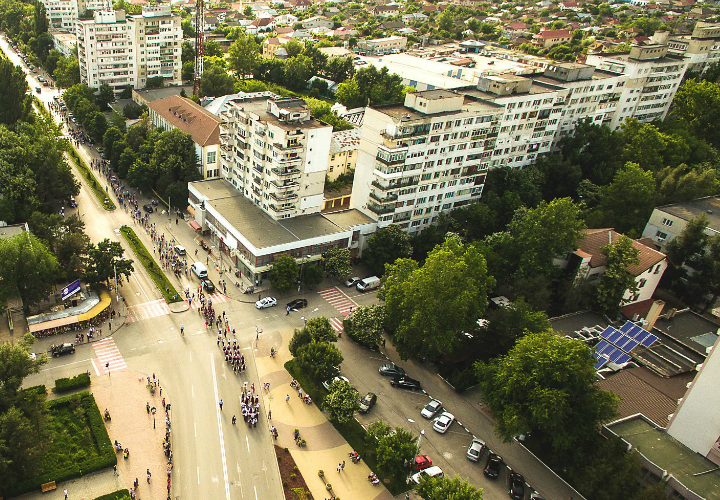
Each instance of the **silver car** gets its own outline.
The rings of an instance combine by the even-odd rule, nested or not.
[[[478,462],[483,451],[485,447],[485,443],[477,438],[473,438],[471,445],[468,448],[467,454],[466,455],[468,459],[474,462]]]
[[[433,418],[442,408],[442,403],[437,400],[432,400],[421,410],[421,416],[427,419]]]

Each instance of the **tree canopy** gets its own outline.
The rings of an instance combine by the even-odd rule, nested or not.
[[[288,255],[280,255],[272,265],[269,274],[270,281],[274,289],[281,293],[285,293],[289,291],[296,285],[300,270],[299,266],[294,258]]]
[[[379,230],[372,234],[368,240],[362,256],[364,265],[368,266],[370,272],[375,275],[380,276],[384,273],[385,265],[393,262],[399,258],[405,258],[411,256],[412,248],[410,241],[410,236],[396,224],[392,224],[384,228]]]

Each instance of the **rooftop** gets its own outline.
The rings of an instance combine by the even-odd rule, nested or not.
[[[716,232],[720,232],[720,197],[712,196],[694,200],[657,207],[657,209],[687,221],[704,214],[708,220],[707,227]]]
[[[286,98],[269,98],[261,93],[255,93],[259,95],[254,94],[234,98],[229,100],[227,104],[232,104],[240,108],[244,111],[252,113],[258,116],[262,122],[271,124],[285,130],[293,131],[299,129],[306,129],[330,127],[331,126],[314,118],[310,118],[301,122],[288,122],[280,119],[271,113],[267,111],[267,100],[274,100],[278,107],[285,109],[297,108],[301,108],[305,109],[305,103],[302,99]]]
[[[685,346],[705,356],[706,356],[708,347],[712,347],[718,337],[718,332],[720,325],[704,317],[697,314],[690,310],[683,310],[677,312],[671,319],[667,319],[667,314],[659,318],[655,323],[654,328],[664,333],[668,336],[676,340]]]
[[[605,426],[612,432],[633,446],[635,452],[639,453],[647,460],[668,473],[685,486],[701,497],[710,500],[720,499],[720,469],[712,462],[691,450],[643,418],[636,417]]]
[[[146,103],[176,95],[180,95],[181,91],[184,89],[187,95],[192,95],[193,85],[187,85],[185,86],[173,86],[156,89],[140,90],[133,90],[133,96],[137,95],[142,100]]]
[[[502,107],[492,103],[465,98],[461,111],[450,111],[431,114],[427,114],[419,112],[402,104],[396,104],[377,106],[372,108],[400,121],[405,121],[426,120],[433,117],[451,115],[471,111],[478,111],[482,110],[488,113],[502,113]]]
[[[190,135],[195,143],[201,146],[220,143],[220,133],[219,126],[222,120],[193,101],[177,95],[150,102],[148,107],[166,120],[174,127]]]
[[[606,258],[601,249],[610,243],[615,244],[623,236],[610,228],[603,229],[587,229],[583,231],[584,235],[578,242],[579,249],[591,255],[590,266],[594,268],[606,265]],[[633,239],[632,244],[639,252],[639,264],[635,264],[628,267],[627,271],[634,276],[638,276],[653,266],[666,258],[664,254]]]
[[[559,333],[575,337],[575,332],[581,331],[585,328],[591,328],[596,326],[600,326],[600,331],[604,330],[609,325],[603,316],[591,311],[583,311],[549,319],[553,330]]]
[[[273,219],[252,202],[246,198],[228,182],[222,179],[191,182],[190,187],[208,199],[208,204],[221,214],[226,221],[240,232],[255,248],[259,250],[325,236],[336,233],[341,237],[341,233],[346,232],[347,228],[338,224],[322,214],[314,214],[279,220]],[[344,220],[347,226],[353,217],[371,222],[369,218],[363,215],[350,214],[338,220]]]
[[[335,154],[340,152],[349,151],[354,149],[358,149],[360,141],[360,135],[361,129],[356,127],[352,129],[343,131],[334,132],[332,135],[332,139],[330,149],[330,154]]]

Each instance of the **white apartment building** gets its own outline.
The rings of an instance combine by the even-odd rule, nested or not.
[[[616,112],[609,126],[616,129],[628,118],[632,117],[644,122],[665,118],[687,68],[688,64],[684,57],[668,54],[668,46],[659,44],[648,44],[646,45],[632,45],[630,52],[610,54],[588,54],[586,63],[603,70],[624,75],[626,80],[622,84]]]
[[[181,85],[181,51],[182,33],[179,16],[171,13],[169,4],[155,7],[143,7],[142,14],[127,16],[124,11],[96,11],[92,20],[82,20],[77,22],[76,29],[81,80],[89,86],[96,88],[105,83],[119,91],[129,84],[137,88],[144,88],[148,78],[162,76],[168,85]]]
[[[274,219],[284,219],[321,212],[324,187],[332,136],[332,126],[312,118],[304,100],[274,96],[268,98],[268,93],[255,93],[228,99],[219,114],[225,123],[221,124],[220,174],[246,197]]]
[[[74,32],[75,28],[75,24],[81,14],[88,10],[95,11],[112,9],[112,0],[41,0],[46,10],[46,15],[50,28],[54,29]]]
[[[688,71],[694,71],[703,72],[711,65],[720,61],[720,24],[698,21],[691,34],[671,35],[666,31],[657,31],[651,39],[656,43],[667,44],[669,53],[684,57],[688,63]]]
[[[480,198],[484,186],[486,171],[491,161],[503,108],[498,105],[446,90],[431,90],[406,94],[404,105],[390,105],[367,108],[364,116],[350,207],[357,209],[378,222],[378,228],[396,223],[409,232],[416,233],[431,224],[441,212],[467,204]]]

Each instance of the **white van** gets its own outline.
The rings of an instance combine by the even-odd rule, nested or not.
[[[208,275],[207,268],[203,264],[199,262],[196,262],[191,265],[191,271],[199,277],[197,278],[204,279],[208,277]]]
[[[381,282],[379,277],[373,276],[364,279],[356,284],[357,291],[364,292],[372,290],[380,286]]]

